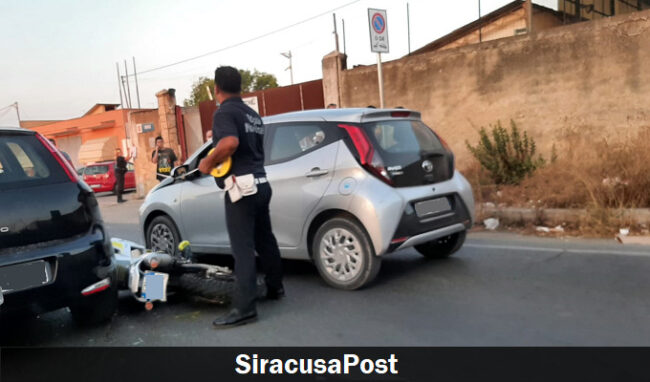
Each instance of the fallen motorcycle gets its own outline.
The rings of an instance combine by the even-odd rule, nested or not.
[[[120,269],[120,284],[123,289],[128,289],[136,300],[144,303],[147,310],[153,309],[153,303],[157,301],[166,302],[168,293],[180,293],[190,296],[198,297],[209,302],[223,305],[230,304],[236,287],[235,277],[229,268],[215,265],[194,262],[189,241],[184,241],[179,244],[177,254],[170,254],[162,252],[148,251],[142,246],[130,241],[113,238],[112,242],[117,262]],[[266,295],[266,287],[262,281],[258,281],[258,297]]]

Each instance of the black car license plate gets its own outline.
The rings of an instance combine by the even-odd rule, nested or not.
[[[52,272],[50,264],[43,260],[19,264],[2,267],[0,267],[0,287],[5,294],[47,284],[52,281]]]
[[[451,206],[449,201],[447,197],[441,197],[416,203],[415,206],[416,213],[418,217],[425,217],[437,214],[443,212],[451,210]]]

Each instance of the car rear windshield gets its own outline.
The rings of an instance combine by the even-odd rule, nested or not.
[[[0,133],[0,189],[3,188],[25,187],[64,182],[68,179],[63,168],[39,140],[33,135],[28,135],[5,133]]]
[[[99,175],[108,173],[109,169],[109,165],[97,165],[95,166],[90,166],[86,167],[84,171],[84,175]]]
[[[440,141],[433,131],[422,122],[418,120],[396,120],[398,119],[367,123],[364,125],[364,129],[375,149],[379,149],[382,158],[388,159],[393,155],[415,155],[419,158],[421,155],[444,151],[444,149]]]

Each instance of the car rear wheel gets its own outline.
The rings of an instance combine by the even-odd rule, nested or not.
[[[177,251],[177,247],[181,240],[180,235],[172,219],[165,215],[161,215],[154,218],[148,226],[146,233],[146,243],[147,247],[154,251],[158,251],[170,254],[171,255],[175,255]]]
[[[416,245],[415,248],[419,253],[428,258],[445,258],[450,256],[461,248],[466,238],[466,231],[462,231],[454,234],[419,245]]]
[[[382,260],[376,256],[367,233],[359,224],[349,218],[337,217],[326,222],[316,232],[312,246],[313,260],[320,274],[327,284],[336,288],[350,290],[358,289],[368,284],[375,278],[379,271]]]
[[[73,318],[76,323],[83,326],[100,324],[111,319],[117,309],[118,303],[118,291],[116,287],[111,287],[106,290],[93,295],[80,297],[79,301],[69,306]]]

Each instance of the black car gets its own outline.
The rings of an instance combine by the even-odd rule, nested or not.
[[[80,323],[95,323],[109,319],[117,309],[116,267],[112,247],[101,217],[97,201],[91,188],[78,178],[77,173],[54,146],[40,134],[24,129],[0,128],[0,297],[0,317],[19,312],[41,313],[68,306],[75,320]]]

